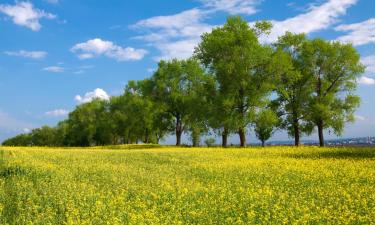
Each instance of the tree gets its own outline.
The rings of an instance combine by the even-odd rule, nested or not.
[[[31,134],[20,134],[6,140],[1,144],[4,146],[32,146]]]
[[[169,131],[173,130],[173,119],[170,113],[167,112],[167,108],[165,104],[160,104],[157,102],[153,101],[153,97],[149,94],[153,92],[153,81],[150,79],[145,79],[137,82],[136,83],[138,96],[139,95],[144,99],[145,99],[151,103],[150,112],[149,110],[148,115],[152,116],[151,121],[152,119],[152,134],[151,134],[153,142],[157,143],[167,135]]]
[[[160,138],[164,136],[165,132],[161,132],[160,127],[157,127],[161,123],[156,123],[155,120],[159,120],[158,116],[160,112],[154,102],[148,96],[144,95],[146,82],[142,81],[137,82],[135,81],[130,81],[127,86],[124,94],[127,98],[127,111],[128,117],[132,120],[127,122],[132,124],[131,130],[133,134],[144,143],[157,143]]]
[[[309,98],[313,90],[311,83],[311,76],[304,71],[305,64],[303,56],[303,49],[308,40],[304,34],[294,34],[287,32],[286,34],[280,37],[274,45],[275,49],[269,66],[270,72],[275,79],[276,83],[275,90],[278,97],[272,102],[278,115],[283,119],[281,126],[287,130],[289,135],[294,137],[296,147],[300,145],[300,136],[303,134],[310,134],[313,129],[313,125],[306,120],[306,115],[308,111],[308,104]]]
[[[44,126],[40,128],[33,129],[30,135],[31,135],[31,141],[33,146],[57,146],[56,139],[56,129],[53,128],[48,126]]]
[[[78,106],[74,111],[70,113],[67,122],[69,131],[66,137],[68,141],[68,146],[91,146],[99,144],[104,144],[108,142],[103,139],[104,131],[102,131],[103,127],[99,127],[103,124],[101,119],[107,116],[103,115],[107,112],[106,105],[107,107],[106,101],[98,99],[94,99],[92,102],[86,103]]]
[[[305,70],[312,78],[312,84],[314,88],[314,92],[310,97],[309,105],[310,121],[316,125],[318,129],[319,140],[320,146],[324,146],[324,137],[323,130],[331,128],[337,136],[342,134],[346,122],[354,120],[354,111],[359,106],[360,98],[354,94],[357,84],[357,80],[364,71],[364,67],[360,62],[360,56],[356,50],[351,44],[344,44],[337,42],[327,41],[317,38],[305,45],[304,54]]]
[[[69,131],[69,125],[67,121],[68,120],[64,120],[64,121],[59,122],[57,126],[55,128],[56,132],[55,134],[56,142],[56,146],[67,146],[68,144],[67,135]]]
[[[121,95],[119,96],[115,96],[111,97],[109,109],[112,116],[112,118],[114,122],[113,132],[116,134],[116,138],[115,143],[125,144],[129,144],[130,142],[129,138],[130,134],[130,128],[128,123],[127,123],[129,115],[127,113],[128,106],[127,103],[127,99],[125,95]]]
[[[232,133],[236,131],[236,127],[232,125],[236,123],[233,122],[234,119],[232,107],[232,102],[227,100],[224,95],[220,90],[219,83],[215,79],[215,75],[209,74],[209,81],[207,86],[205,95],[207,100],[207,105],[205,113],[205,118],[206,116],[208,126],[213,129],[216,133],[222,137],[222,147],[226,149],[228,142],[228,136]]]
[[[265,141],[267,141],[272,135],[279,122],[277,115],[273,111],[269,109],[267,109],[260,111],[256,116],[256,118],[254,124],[255,126],[254,130],[257,137],[261,142],[263,148],[265,145]]]
[[[194,116],[194,111],[192,111],[193,106],[196,108],[202,107],[200,97],[198,91],[202,89],[202,85],[204,85],[205,74],[204,71],[196,60],[191,59],[185,60],[179,60],[175,59],[171,61],[160,61],[157,70],[150,80],[147,96],[148,94],[157,105],[157,107],[163,108],[167,114],[166,117],[174,117],[173,125],[176,138],[176,144],[177,146],[181,145],[181,139],[182,133],[186,131],[193,123],[192,119]]]
[[[215,79],[218,83],[218,87],[221,105],[228,109],[227,115],[229,119],[222,123],[225,132],[234,127],[236,128],[240,138],[240,143],[243,148],[246,144],[246,127],[252,121],[254,114],[256,108],[262,105],[265,98],[269,93],[270,89],[270,83],[266,81],[268,77],[265,70],[270,54],[270,49],[259,43],[258,36],[269,31],[270,24],[265,22],[257,23],[253,28],[249,27],[248,22],[237,16],[233,17],[229,17],[224,26],[213,29],[212,32],[203,34],[201,42],[195,50],[195,55],[210,71],[215,77]]]

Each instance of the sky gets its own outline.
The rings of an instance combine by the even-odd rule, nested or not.
[[[65,118],[79,104],[91,101],[95,97],[107,99],[114,95],[120,95],[129,80],[139,80],[151,76],[160,59],[188,58],[199,41],[201,34],[225,23],[227,17],[231,15],[240,15],[250,23],[260,20],[270,20],[274,25],[270,36],[261,38],[264,43],[271,43],[286,31],[297,33],[305,33],[311,38],[319,37],[353,44],[361,55],[361,61],[368,68],[360,79],[357,92],[363,101],[356,113],[356,122],[347,125],[343,137],[352,137],[375,136],[375,65],[375,1],[371,0],[244,0],[167,0],[151,1],[147,0],[127,1],[120,0],[102,1],[56,0],[0,0],[0,141],[17,134],[45,125],[53,126]],[[289,138],[284,131],[278,131],[271,140],[285,140]],[[253,133],[249,132],[248,137],[249,141],[255,141]],[[326,139],[335,138],[332,133],[327,133]],[[304,139],[317,140],[317,134]]]

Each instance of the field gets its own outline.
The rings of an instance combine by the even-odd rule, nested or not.
[[[0,159],[0,224],[179,224],[281,224],[285,223],[302,224],[375,224],[375,149],[367,148],[328,148],[304,147],[300,148],[282,147],[235,149],[205,148],[191,148],[107,149],[91,149],[6,148],[1,146]]]

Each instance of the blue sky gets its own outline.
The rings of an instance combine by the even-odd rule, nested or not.
[[[132,1],[115,0],[109,1],[39,0],[28,1],[0,0],[0,97],[0,140],[45,124],[52,125],[67,117],[68,112],[74,109],[77,104],[89,101],[94,97],[107,98],[121,93],[128,80],[141,79],[151,76],[159,59],[189,58],[201,34],[223,24],[228,15],[240,14],[251,23],[258,20],[270,20],[275,24],[271,36],[262,38],[264,42],[271,42],[287,30],[298,33],[305,32],[310,37],[319,37],[353,43],[362,56],[362,61],[367,67],[366,72],[359,81],[358,93],[362,99],[362,104],[356,114],[357,122],[348,125],[343,136],[375,136],[375,73],[375,2],[371,0],[281,0],[277,1],[265,0],[173,0],[148,1],[144,0]],[[288,136],[283,132],[278,132],[272,140],[285,140]],[[249,133],[250,141],[254,141],[254,135]],[[331,133],[327,138],[335,138]],[[316,139],[315,135],[307,139]]]

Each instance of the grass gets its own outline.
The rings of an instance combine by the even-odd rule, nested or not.
[[[304,147],[300,148],[286,147],[235,149],[180,148],[149,146],[144,148],[124,146],[123,147],[75,149],[23,148],[10,148],[2,147],[0,153],[0,224],[205,224],[305,224],[375,224],[375,149],[367,148],[328,148]]]

